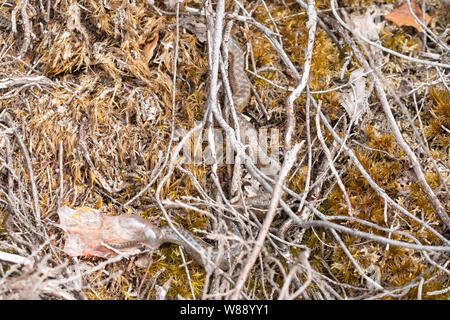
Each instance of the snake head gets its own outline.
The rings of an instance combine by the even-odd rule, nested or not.
[[[143,230],[143,235],[145,239],[145,241],[143,241],[144,244],[156,249],[157,248],[162,244],[162,235],[160,229],[153,225],[149,223],[148,223],[147,227]]]
[[[122,231],[122,236],[124,240],[133,241],[139,242],[152,248],[157,248],[162,242],[162,237],[160,229],[147,220],[138,216],[130,215],[123,215],[121,216],[117,216],[121,219],[118,221]]]

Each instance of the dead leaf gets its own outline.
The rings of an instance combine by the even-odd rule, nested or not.
[[[158,34],[156,34],[155,37],[152,42],[148,43],[144,48],[143,50],[144,58],[147,63],[150,61],[154,54],[154,51],[158,42],[159,38]]]
[[[407,2],[387,15],[385,15],[386,20],[393,22],[398,26],[412,26],[420,32],[422,32],[421,28],[415,21],[409,10]],[[411,1],[411,6],[413,11],[417,17],[421,20],[422,18],[422,12],[419,6],[415,3]],[[425,25],[428,25],[429,23],[436,15],[431,16],[425,13],[425,21],[426,21]]]
[[[352,72],[349,79],[349,83],[351,83],[351,88],[343,90],[338,96],[342,106],[343,106],[352,120],[357,123],[360,118],[368,109],[368,95],[366,91],[366,79],[364,76],[364,71],[361,67]]]
[[[367,38],[372,41],[376,41],[379,40],[379,31],[384,28],[384,22],[381,22],[380,19],[376,19],[380,14],[381,9],[372,6],[362,15],[353,14],[349,16],[344,16],[347,24],[351,27],[353,33],[354,33],[358,36],[363,36]]]

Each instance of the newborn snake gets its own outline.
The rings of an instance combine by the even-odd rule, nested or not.
[[[193,236],[187,231],[177,228],[178,233],[173,229],[169,227],[158,228],[147,220],[137,216],[123,216],[122,224],[124,229],[128,230],[133,233],[132,240],[120,242],[107,242],[106,244],[118,250],[134,247],[140,244],[143,244],[153,248],[157,248],[164,243],[171,243],[179,245],[184,248],[190,257],[206,268],[212,263],[223,270],[227,270],[231,264],[234,258],[238,255],[241,250],[241,245],[236,245],[228,251],[226,250],[221,254],[210,245],[199,239]],[[241,112],[246,108],[250,98],[250,81],[247,76],[244,69],[244,55],[232,37],[229,42],[229,67],[228,71],[229,75],[231,88],[233,93],[233,102],[238,113],[240,126],[251,126],[246,119],[241,116]]]

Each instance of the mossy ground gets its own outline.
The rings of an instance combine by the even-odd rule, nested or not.
[[[73,0],[62,0],[53,5],[49,21],[41,11],[31,12],[33,37],[29,50],[21,60],[14,59],[23,41],[6,28],[0,28],[0,42],[7,50],[0,54],[0,74],[2,78],[23,76],[30,72],[44,75],[53,81],[54,86],[34,86],[8,94],[8,90],[1,90],[0,110],[9,114],[22,135],[31,155],[42,215],[55,221],[58,203],[99,208],[113,214],[130,213],[116,204],[126,202],[149,183],[150,173],[157,163],[159,151],[166,152],[171,130],[172,106],[173,46],[175,41],[174,16],[157,16],[146,1],[109,1],[79,0],[79,23],[73,18]],[[408,175],[409,163],[387,127],[369,118],[360,126],[353,129],[352,138],[370,148],[354,147],[357,157],[376,183],[393,199],[442,233],[442,224],[417,183]],[[129,288],[135,291],[145,273],[149,280],[163,269],[154,282],[160,286],[172,278],[167,298],[192,297],[179,249],[173,245],[164,245],[153,257],[153,262],[147,274],[130,261],[123,261],[107,267],[109,274],[122,270],[122,276],[85,292],[90,299],[135,299]],[[208,69],[205,45],[198,42],[193,34],[181,31],[177,72],[175,126],[189,128],[202,118],[207,97]],[[364,269],[375,263],[380,267],[382,284],[386,289],[403,286],[422,274],[425,280],[434,275],[438,269],[430,269],[420,253],[407,249],[384,245],[356,237],[343,235],[343,240],[354,257]],[[443,86],[437,85],[417,90],[415,100],[421,102],[420,118],[415,117],[415,124],[420,128],[434,159],[448,167],[449,162],[450,94]],[[256,20],[272,29],[275,20],[286,52],[295,66],[303,66],[308,32],[306,27],[307,17],[294,1],[277,1],[269,5],[271,18],[260,4],[252,15]],[[302,243],[311,249],[310,263],[315,270],[340,282],[358,286],[364,280],[329,233],[316,229],[306,230]],[[342,156],[337,162],[356,217],[385,227],[384,200],[376,194],[353,164]],[[294,82],[276,52],[256,28],[236,23],[233,31],[241,43],[247,43],[253,48],[248,68],[272,67],[259,75],[281,86],[292,86]],[[324,30],[318,28],[309,82],[310,90],[323,90],[336,86],[345,58]],[[413,55],[421,50],[423,37],[413,29],[387,23],[380,35],[383,46],[407,55]],[[403,93],[401,78],[416,84],[435,73],[390,55],[380,72],[389,75],[390,82],[396,91]],[[274,87],[262,79],[253,78],[252,83],[266,106],[274,124],[285,122],[284,107],[285,91]],[[83,117],[88,119],[86,134],[91,160],[113,186],[127,186],[115,195],[107,196],[99,190],[101,183],[78,150],[79,126]],[[176,169],[162,189],[161,196],[172,200],[199,195],[191,179]],[[167,171],[163,171],[152,187],[132,204],[134,212],[157,221],[163,216],[154,203],[155,189]],[[332,188],[319,208],[324,214],[347,216],[347,209],[340,189],[328,180],[324,188]],[[322,109],[333,123],[345,115],[336,91],[315,96],[322,101]],[[208,228],[208,218],[194,212],[171,212],[174,220],[188,230]],[[399,227],[428,245],[439,244],[438,239],[415,222],[403,217]],[[197,263],[188,264],[192,286],[197,298],[201,297],[206,273]],[[400,4],[396,1],[343,0],[338,5],[363,14],[369,5]],[[208,166],[184,165],[209,192],[213,189]],[[306,100],[303,95],[296,102],[297,140],[306,138],[304,105]],[[296,192],[304,191],[306,168],[290,177],[289,187]],[[19,170],[24,182],[30,180],[22,165],[24,160],[18,146],[14,144],[14,168]],[[448,286],[448,278],[438,276],[424,285],[424,291],[436,291]],[[427,181],[434,190],[442,183],[431,165],[427,162],[424,166]],[[448,15],[443,13],[436,17],[430,27],[437,34],[449,25]],[[255,288],[255,298],[266,298],[261,288],[261,277],[256,274],[250,277],[249,288]],[[151,99],[157,99],[155,118],[145,120],[143,107]],[[149,62],[142,50],[159,35],[158,47]],[[10,21],[16,1],[9,1],[7,5],[0,5],[0,15]],[[385,234],[354,222],[345,222],[346,226],[373,233]],[[402,96],[403,101],[412,114],[416,114],[412,95]],[[317,1],[316,8],[321,12],[329,12],[329,1]],[[381,112],[376,98],[374,94],[370,98],[372,113]],[[106,276],[100,271],[86,279],[92,284]],[[416,299],[418,289],[412,289],[401,299]],[[436,13],[440,5],[438,1],[429,1],[429,7]],[[345,78],[359,65],[353,58],[353,67],[345,72]],[[448,293],[424,298],[448,299]],[[54,234],[60,234],[57,244],[63,246],[62,233],[53,229]],[[59,167],[59,155],[62,146],[63,173]],[[88,263],[97,264],[98,258],[85,258]],[[273,280],[282,284],[283,278],[279,273]],[[198,1],[188,1],[183,5],[198,6]],[[255,104],[253,100],[249,113],[255,113]],[[332,137],[322,128],[328,143]],[[58,185],[63,174],[64,190]],[[408,239],[393,235],[393,239],[408,241]],[[397,215],[394,209],[389,209],[389,216]],[[7,181],[5,173],[1,171],[2,181]],[[252,7],[254,2],[247,2],[244,7]],[[346,131],[338,128],[339,134],[344,136]],[[312,126],[312,137],[316,136],[316,129]],[[405,121],[398,111],[399,121]],[[162,1],[154,1],[162,8]],[[231,3],[227,3],[227,10],[231,10]],[[332,268],[324,268],[324,262]]]

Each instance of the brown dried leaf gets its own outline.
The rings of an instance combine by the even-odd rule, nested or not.
[[[404,3],[404,4],[387,15],[385,15],[386,20],[393,22],[398,26],[412,26],[420,32],[422,32],[421,28],[415,21],[409,10],[407,2]],[[422,18],[422,12],[419,6],[415,2],[411,2],[412,9],[416,16],[420,19]],[[431,20],[436,15],[432,16],[425,13],[425,21],[426,21],[425,25],[428,25]]]
[[[156,47],[159,37],[159,36],[156,32],[155,38],[149,43],[144,47],[143,52],[145,60],[148,63],[150,61],[154,54],[154,51]]]

